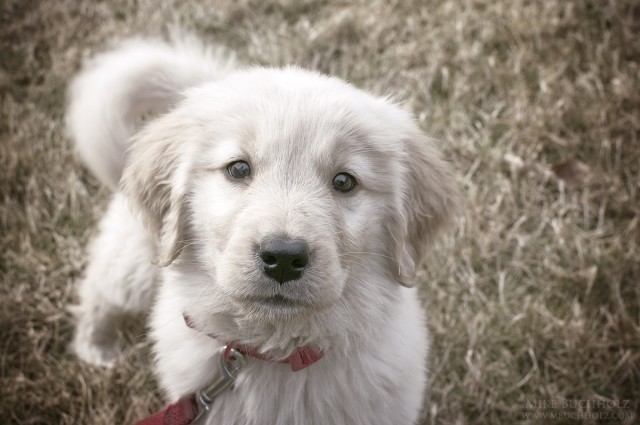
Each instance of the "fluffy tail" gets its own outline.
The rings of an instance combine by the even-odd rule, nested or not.
[[[105,184],[116,190],[122,172],[128,140],[135,132],[142,119],[148,115],[166,112],[182,98],[182,91],[203,82],[222,78],[235,68],[234,60],[220,51],[215,52],[206,48],[195,39],[183,36],[168,44],[157,41],[134,39],[120,44],[115,50],[99,55],[91,61],[72,83],[69,92],[69,104],[67,112],[67,127],[79,153],[90,170]]]

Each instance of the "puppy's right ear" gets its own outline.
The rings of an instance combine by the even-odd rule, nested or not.
[[[162,267],[169,265],[179,254],[184,247],[184,215],[186,186],[190,172],[187,143],[188,125],[169,114],[151,122],[132,138],[127,153],[126,163],[120,183],[122,191],[134,208],[142,214],[143,220],[157,240],[157,253],[156,264]]]

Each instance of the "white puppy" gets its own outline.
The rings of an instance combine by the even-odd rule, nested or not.
[[[68,124],[78,149],[91,171],[116,192],[90,250],[90,262],[81,286],[74,350],[81,359],[94,364],[111,364],[118,352],[115,325],[123,313],[140,312],[153,306],[151,325],[158,380],[172,402],[207,386],[216,373],[220,347],[228,343],[247,359],[235,382],[213,401],[204,421],[209,424],[412,424],[418,420],[425,390],[428,337],[421,305],[412,284],[426,249],[459,206],[451,172],[430,139],[423,135],[409,114],[389,100],[375,97],[337,79],[292,67],[235,69],[234,63],[188,39],[169,44],[134,39],[99,57],[77,77],[71,88]]]

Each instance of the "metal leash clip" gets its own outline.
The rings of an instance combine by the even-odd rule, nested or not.
[[[246,364],[246,359],[241,353],[232,347],[223,346],[217,353],[218,365],[216,373],[210,385],[196,392],[195,399],[197,405],[198,413],[192,423],[195,424],[204,419],[216,397],[220,394],[234,382],[239,372]]]

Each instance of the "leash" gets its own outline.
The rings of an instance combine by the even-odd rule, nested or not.
[[[183,397],[176,402],[168,405],[162,410],[150,416],[135,423],[135,425],[196,425],[204,420],[216,397],[232,385],[241,369],[246,365],[246,355],[262,360],[284,364],[288,364],[294,372],[304,369],[321,359],[325,353],[310,346],[297,347],[290,356],[282,360],[275,360],[266,356],[255,349],[240,344],[228,343],[214,354],[214,362],[218,365],[210,384],[196,392]],[[192,329],[197,330],[188,315],[183,315],[186,325]]]
[[[220,394],[232,384],[236,378],[239,372],[246,364],[246,360],[243,354],[231,346],[225,346],[216,352],[215,356],[218,366],[216,370],[216,375],[208,386],[192,394],[183,397],[178,401],[167,406],[162,410],[149,417],[135,423],[135,425],[195,425],[202,422],[208,412],[216,397]]]

